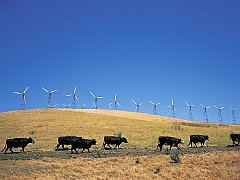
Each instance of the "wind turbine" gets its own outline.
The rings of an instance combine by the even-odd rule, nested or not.
[[[76,106],[76,101],[78,101],[78,99],[76,93],[76,85],[72,94],[68,94],[64,96],[73,96],[73,103],[72,103],[74,107],[75,110]]]
[[[20,109],[24,109],[25,108],[26,100],[26,93],[29,87],[28,87],[22,92],[12,92],[19,95],[22,95],[21,104],[22,108]]]
[[[157,106],[161,103],[153,103],[150,99],[149,101],[153,106],[153,114],[157,114]]]
[[[67,109],[73,104],[71,103],[67,105],[63,104],[63,106],[67,108]]]
[[[201,104],[200,104],[204,109],[203,116],[204,114],[204,119],[207,123],[208,122],[208,118],[207,109],[208,109],[212,106],[204,106]]]
[[[43,87],[42,88],[47,94],[48,92],[48,107],[51,107],[51,101],[52,93],[56,92],[57,90],[48,91],[48,90]]]
[[[97,105],[98,99],[104,98],[101,96],[96,96],[90,91],[91,94],[94,98],[94,103],[93,104],[95,109],[98,109]]]
[[[235,110],[231,105],[230,106],[232,113],[232,123],[235,124],[236,124]]]
[[[121,107],[121,106],[117,99],[117,95],[115,93],[114,100],[112,103],[109,104],[114,104],[114,109],[116,110],[117,109],[117,105]]]
[[[167,108],[172,108],[172,117],[175,118],[176,107],[174,101],[174,99],[172,99],[172,104],[166,107]]]
[[[132,99],[133,102],[136,106],[136,112],[139,112],[139,107],[144,103],[137,103]]]
[[[185,102],[188,107],[189,116],[189,120],[193,120],[192,109],[192,107],[196,106],[194,105],[188,104],[185,100]]]
[[[218,109],[219,122],[222,123],[223,123],[222,115],[222,111],[224,108],[225,107],[218,108],[218,107],[214,105],[215,108]]]

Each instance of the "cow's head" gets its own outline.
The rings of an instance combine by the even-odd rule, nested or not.
[[[184,140],[180,138],[180,144],[184,144],[186,142]]]
[[[29,143],[35,143],[35,142],[30,136],[29,139]]]
[[[122,139],[121,137],[121,142],[128,143],[127,139],[123,137]]]
[[[92,143],[90,144],[95,145],[97,144],[97,143],[95,139],[92,139]]]
[[[209,140],[209,136],[207,135],[204,136],[205,140]]]

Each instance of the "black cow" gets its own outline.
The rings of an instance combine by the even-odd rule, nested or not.
[[[60,136],[58,139],[58,145],[56,146],[56,150],[59,150],[59,146],[62,145],[63,151],[65,149],[64,146],[65,145],[71,145],[71,142],[77,139],[81,140],[82,138],[83,137],[73,136]]]
[[[160,147],[160,152],[162,149],[163,145],[169,145],[170,147],[170,151],[173,145],[174,146],[178,148],[179,150],[178,144],[183,144],[184,142],[181,138],[179,139],[174,137],[164,136],[159,136],[159,142],[157,146],[157,148]]]
[[[239,146],[240,138],[240,134],[230,134],[229,138],[233,141],[233,147],[235,145],[235,141],[239,143],[238,144]]]
[[[90,152],[89,149],[92,145],[96,145],[96,140],[94,139],[91,140],[87,139],[73,139],[75,140],[71,142],[72,148],[71,147],[71,152],[72,154],[74,149],[78,154],[78,151],[76,150],[77,148],[82,149],[80,148],[84,149],[80,152],[83,153],[84,150],[87,149],[88,149],[88,152]]]
[[[2,149],[2,153],[5,149],[5,154],[9,148],[10,150],[13,154],[12,148],[16,148],[21,147],[23,152],[24,152],[24,148],[30,143],[35,143],[33,139],[31,137],[29,138],[20,138],[8,139],[6,140],[6,144],[3,150]]]
[[[105,150],[105,145],[108,145],[111,150],[111,148],[110,144],[116,144],[115,148],[117,148],[118,146],[118,150],[120,145],[122,142],[127,143],[128,143],[127,139],[123,137],[108,136],[106,136],[105,135],[104,140],[103,145]]]
[[[197,147],[197,143],[199,143],[200,141],[202,148],[206,140],[209,140],[209,136],[205,135],[190,135],[190,141],[188,145],[189,147],[190,143],[192,148],[192,143],[196,144],[195,145],[195,147]]]

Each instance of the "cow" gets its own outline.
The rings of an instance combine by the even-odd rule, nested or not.
[[[238,144],[239,146],[240,138],[240,134],[230,134],[229,138],[233,141],[233,147],[235,145],[235,141],[239,143]]]
[[[94,139],[91,140],[87,139],[75,139],[71,142],[72,148],[71,147],[71,152],[72,154],[74,149],[78,154],[77,148],[82,149],[80,148],[84,149],[81,151],[82,154],[85,149],[89,150],[87,151],[90,152],[89,149],[92,145],[96,145],[96,140]]]
[[[170,147],[170,151],[172,147],[173,146],[177,147],[177,149],[179,149],[178,144],[184,144],[184,142],[180,137],[179,139],[174,137],[164,136],[159,136],[158,141],[159,139],[159,142],[157,146],[157,148],[160,147],[160,152],[162,149],[163,145],[169,145]]]
[[[77,139],[81,140],[82,138],[83,137],[73,136],[60,136],[58,139],[58,145],[56,146],[56,150],[59,150],[59,146],[62,145],[63,151],[65,149],[64,146],[65,145],[71,145],[71,142],[75,140],[76,139]]]
[[[103,145],[105,150],[105,146],[108,145],[108,146],[111,150],[111,148],[110,144],[116,144],[115,148],[117,148],[118,146],[118,150],[120,145],[122,142],[127,143],[128,143],[127,139],[123,137],[108,136],[104,136],[104,140]]]
[[[30,143],[35,143],[35,141],[30,137],[28,138],[20,138],[8,139],[6,140],[6,144],[2,151],[2,153],[5,149],[5,154],[9,148],[12,153],[13,153],[12,147],[13,148],[17,148],[21,147],[22,148],[21,152],[22,150],[24,153],[24,148]]]
[[[190,135],[190,141],[188,145],[189,147],[190,143],[192,148],[192,143],[194,143],[196,148],[197,148],[197,143],[199,143],[200,141],[202,148],[206,140],[209,140],[209,136],[207,135]]]

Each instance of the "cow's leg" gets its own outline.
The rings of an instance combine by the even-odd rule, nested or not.
[[[77,148],[73,149],[77,152],[75,153],[78,153]]]
[[[10,147],[10,150],[13,154],[12,148],[13,147]]]
[[[80,152],[82,153],[84,153],[82,152],[86,149],[82,148],[84,149]]]
[[[62,148],[64,151],[65,147],[64,149],[64,144],[62,144]]]
[[[103,145],[103,146],[105,150],[105,146],[106,144],[104,140]]]
[[[90,152],[89,147],[88,149],[89,154]]]
[[[24,152],[24,148],[26,147],[22,147],[22,152]]]
[[[6,147],[5,151],[5,155],[6,153],[9,148],[10,147]]]
[[[56,147],[57,152],[59,149],[60,144],[59,143]]]
[[[163,145],[160,144],[159,146],[160,148],[160,152],[162,149]]]
[[[177,144],[176,146],[179,151],[179,148]]]
[[[197,148],[197,144],[198,143],[194,142],[196,148]]]
[[[233,148],[235,144],[235,143],[234,139],[233,142]]]
[[[172,147],[172,146],[171,144],[170,147],[170,151]]]
[[[112,149],[110,145],[108,144],[107,144],[110,149]]]
[[[190,142],[191,144],[191,149],[192,147],[192,142]]]

